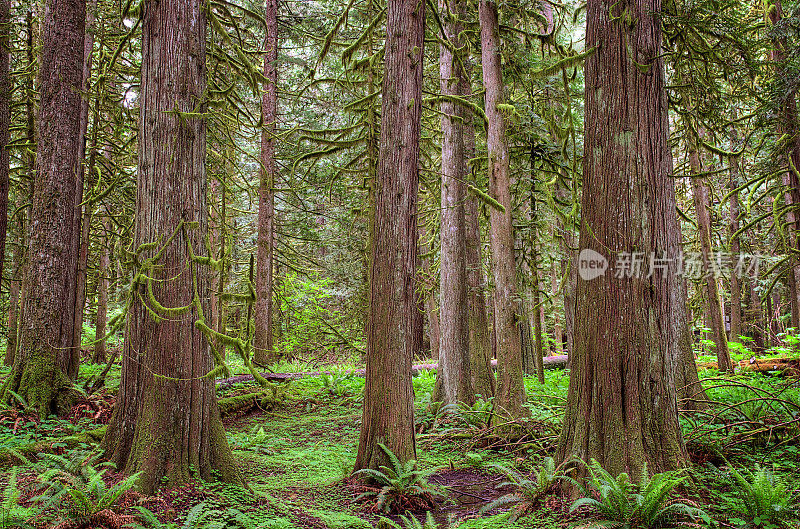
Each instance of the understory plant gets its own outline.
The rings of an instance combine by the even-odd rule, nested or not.
[[[734,507],[742,513],[753,526],[769,529],[781,527],[789,527],[791,521],[797,521],[798,497],[770,470],[765,467],[757,466],[755,472],[745,471],[741,472],[730,466],[736,486],[736,493],[734,503]]]
[[[547,457],[536,471],[535,478],[531,478],[512,468],[497,464],[491,466],[506,476],[506,480],[497,485],[498,490],[508,487],[514,488],[512,492],[504,495],[488,504],[481,509],[482,514],[500,507],[512,506],[509,521],[513,522],[534,510],[542,499],[559,481],[568,479],[565,471],[573,461],[567,461],[557,466],[552,457]]]
[[[591,491],[579,484],[585,495],[571,504],[570,513],[584,506],[592,509],[598,516],[597,526],[631,529],[665,528],[688,524],[687,519],[696,525],[697,519],[711,524],[709,516],[695,503],[687,499],[674,499],[670,497],[675,489],[688,478],[679,471],[659,473],[650,476],[645,463],[639,480],[635,482],[624,472],[615,477],[603,468],[597,460],[592,459],[588,467],[588,479]]]
[[[386,455],[390,462],[390,466],[381,465],[378,470],[372,469],[362,469],[353,474],[364,477],[369,481],[368,490],[359,495],[355,501],[375,496],[376,502],[372,509],[378,511],[387,512],[418,511],[433,507],[435,503],[434,498],[443,495],[440,490],[428,483],[427,478],[437,469],[422,471],[417,469],[415,460],[410,460],[403,464],[391,450],[382,443],[377,444]]]
[[[378,529],[439,529],[439,527],[430,511],[427,511],[424,522],[421,522],[418,518],[414,517],[411,513],[407,513],[407,516],[399,516],[401,524],[382,516],[378,522]]]
[[[34,515],[34,510],[30,508],[26,508],[19,505],[19,500],[21,495],[21,491],[18,487],[17,481],[18,473],[18,467],[13,467],[10,472],[8,482],[3,492],[3,497],[0,506],[0,529],[5,529],[18,528],[25,529],[34,527],[28,522]]]
[[[123,494],[134,487],[141,473],[134,474],[109,487],[104,479],[111,463],[96,464],[99,454],[87,454],[78,452],[71,458],[54,454],[38,454],[46,468],[38,477],[39,481],[45,485],[44,491],[36,498],[44,510],[53,507],[68,519],[81,523],[86,523],[102,513],[109,515],[109,510],[116,504]]]

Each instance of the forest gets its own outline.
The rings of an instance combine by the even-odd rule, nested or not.
[[[800,1],[781,0],[0,0],[0,529],[659,529],[799,529],[800,507]]]

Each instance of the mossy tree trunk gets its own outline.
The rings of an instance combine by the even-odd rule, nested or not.
[[[240,481],[225,435],[216,401],[213,377],[207,377],[214,367],[207,336],[196,325],[209,311],[210,267],[191,256],[204,253],[208,224],[206,165],[206,22],[204,0],[145,1],[142,29],[142,73],[134,249],[138,249],[136,277],[126,325],[121,384],[118,401],[102,445],[108,457],[128,474],[143,471],[139,486],[148,495],[164,482],[172,487],[193,477],[211,479],[215,470],[224,481]]]
[[[366,376],[362,421],[355,469],[374,468],[387,463],[386,456],[377,444],[382,441],[402,462],[415,458],[413,391],[411,379],[411,365],[417,351],[418,322],[413,313],[419,309],[416,291],[416,268],[418,259],[417,210],[421,124],[422,77],[424,40],[424,4],[414,0],[389,0],[387,7],[387,33],[382,92],[381,127],[377,176],[375,182],[375,209],[372,229],[369,310],[367,333]]]
[[[263,72],[266,79],[262,97],[262,115],[263,125],[261,141],[261,163],[259,193],[259,206],[257,248],[257,268],[255,281],[256,299],[254,306],[254,359],[257,364],[264,365],[276,359],[273,341],[273,286],[275,214],[274,205],[274,186],[277,167],[275,160],[275,139],[277,112],[277,68],[278,44],[277,0],[267,0],[266,7],[267,34],[265,44],[266,50],[264,60]]]
[[[91,180],[97,180],[93,168],[96,158],[98,127],[94,127],[89,151],[91,160],[87,171],[84,162],[88,144],[87,134],[89,121],[91,76],[92,68],[92,53],[95,41],[97,0],[87,0],[86,13],[86,28],[84,40],[84,53],[82,81],[82,95],[80,125],[80,140],[79,163],[76,181],[76,206],[73,220],[77,236],[74,242],[76,259],[75,317],[72,354],[74,359],[71,365],[73,371],[67,374],[74,379],[77,375],[85,310],[87,281],[92,208],[91,204],[82,204],[87,174]],[[100,94],[95,93],[95,108],[99,110]],[[87,187],[91,190],[94,185],[93,181]]]
[[[617,259],[636,252],[677,258],[680,246],[670,148],[663,62],[661,56],[661,0],[601,0],[588,3],[586,48],[598,47],[585,64],[585,147],[580,248],[593,250],[607,257],[610,267],[604,275],[591,280],[579,279],[576,294],[575,333],[567,404],[557,457],[562,460],[575,456],[587,461],[593,457],[613,474],[625,471],[637,476],[646,465],[651,473],[685,466],[687,458],[678,418],[675,380],[682,326],[679,307],[684,293],[674,268],[627,275]]]
[[[8,146],[10,138],[11,104],[10,60],[10,44],[11,16],[10,11],[11,5],[10,0],[0,0],[0,280],[3,276],[6,248],[6,241],[8,221],[8,210],[10,179],[9,177],[10,165],[9,151]]]
[[[37,147],[36,174],[31,210],[28,258],[23,288],[22,316],[18,350],[11,373],[4,387],[17,393],[41,415],[66,412],[71,404],[72,386],[67,373],[76,372],[73,350],[75,271],[74,241],[77,235],[72,219],[76,202],[76,177],[78,165],[80,114],[85,8],[85,0],[46,0],[43,12],[39,80],[40,104],[38,118],[39,134]],[[7,402],[13,398],[7,391],[2,398]]]
[[[728,347],[725,327],[722,296],[718,287],[717,278],[711,273],[706,273],[704,278],[705,284],[705,300],[710,329],[718,364],[719,370],[723,372],[733,372],[733,368]],[[712,263],[714,259],[711,238],[711,223],[709,211],[709,191],[704,181],[698,177],[693,177],[692,182],[693,198],[698,226],[698,238],[704,262]],[[703,172],[698,149],[698,142],[696,138],[689,144],[689,158],[691,170],[694,175],[699,175]]]
[[[494,285],[495,332],[497,340],[498,379],[495,403],[496,421],[504,422],[508,417],[515,418],[524,415],[525,396],[523,382],[522,353],[519,328],[519,308],[515,265],[509,166],[509,153],[502,107],[504,102],[498,13],[497,4],[490,0],[480,0],[479,5],[485,112],[488,121],[487,140],[489,171],[489,193],[503,207],[503,211],[495,207],[490,208],[490,236]]]
[[[475,395],[472,383],[469,350],[468,308],[467,297],[466,238],[464,199],[466,194],[465,173],[467,168],[465,161],[463,117],[467,111],[459,104],[446,100],[441,102],[441,118],[442,140],[441,150],[440,277],[440,313],[439,373],[442,379],[443,399],[444,404],[473,403]],[[465,3],[460,0],[439,0],[439,11],[442,17],[442,30],[454,49],[448,44],[441,44],[439,53],[440,87],[442,94],[458,96],[464,84],[463,80],[466,75],[461,58],[453,51],[463,48],[463,26],[459,19],[463,18],[466,12]]]

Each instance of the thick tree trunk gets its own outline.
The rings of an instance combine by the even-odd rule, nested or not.
[[[575,456],[585,461],[594,458],[614,475],[624,470],[638,476],[646,464],[650,473],[685,466],[687,457],[678,420],[675,380],[682,326],[679,307],[684,293],[674,269],[654,271],[653,275],[630,273],[621,264],[635,252],[667,258],[678,258],[680,246],[671,157],[668,141],[667,99],[664,84],[664,68],[661,56],[660,0],[603,0],[588,3],[586,47],[597,47],[597,52],[586,60],[584,179],[580,248],[604,255],[611,268],[595,279],[577,281],[574,351],[570,351],[571,371],[566,411],[557,456],[562,460]]]
[[[93,363],[102,363],[106,361],[106,342],[105,335],[107,331],[108,294],[109,290],[109,276],[111,272],[110,261],[111,230],[110,221],[107,214],[103,219],[103,235],[101,241],[101,245],[99,261],[97,272],[97,303],[95,323],[95,330],[96,342],[94,343],[93,358]]]
[[[277,169],[275,161],[275,138],[277,114],[277,67],[278,45],[277,0],[267,0],[266,5],[267,35],[265,42],[264,72],[265,82],[262,99],[262,115],[263,125],[261,141],[261,165],[259,191],[259,206],[257,247],[256,298],[254,309],[255,332],[253,341],[254,361],[262,366],[276,360],[273,342],[273,321],[272,300],[273,296],[274,224],[274,186]]]
[[[94,175],[91,167],[86,171],[84,166],[89,118],[92,54],[95,38],[95,26],[97,6],[97,0],[87,0],[86,13],[86,28],[84,40],[80,125],[80,138],[79,163],[76,181],[76,200],[74,218],[74,231],[80,235],[74,240],[76,261],[75,317],[71,369],[68,375],[73,379],[77,377],[80,356],[86,294],[89,242],[92,212],[90,204],[82,205],[87,172],[92,179]],[[97,129],[96,125],[92,140],[91,155],[94,162],[97,139]],[[96,94],[96,104],[99,108],[100,96]]]
[[[466,245],[464,199],[466,194],[465,175],[463,116],[467,112],[459,105],[445,99],[441,104],[441,120],[442,138],[441,155],[440,294],[439,322],[440,326],[439,364],[442,383],[444,404],[473,403],[475,395],[472,383],[469,350],[469,336],[467,290]],[[441,94],[457,96],[464,85],[465,72],[461,65],[461,61],[447,45],[441,44],[439,57]],[[457,50],[461,48],[463,27],[456,17],[463,18],[467,7],[462,0],[439,0],[439,10],[441,14],[445,36]]]
[[[11,101],[10,60],[10,35],[11,27],[10,0],[0,0],[0,282],[3,277],[6,248],[6,242],[8,219],[8,208],[10,181],[9,176],[10,162],[8,145],[10,141]]]
[[[134,241],[141,269],[135,271],[134,294],[126,324],[121,383],[117,405],[102,444],[108,457],[127,474],[144,471],[138,485],[146,495],[153,493],[164,481],[172,487],[197,476],[212,480],[214,470],[225,481],[240,480],[225,436],[216,401],[213,378],[207,376],[214,367],[207,337],[197,326],[208,312],[209,268],[191,257],[204,252],[208,223],[206,167],[206,20],[203,0],[146,1],[142,29],[142,75],[137,182],[137,206]]]
[[[491,366],[492,352],[492,343],[488,323],[480,225],[480,211],[478,199],[472,193],[465,197],[465,245],[468,291],[469,345],[472,380],[475,393],[485,399],[495,396],[495,376]],[[475,155],[474,115],[470,112],[464,112],[465,125],[463,130],[464,144],[464,159],[468,166],[464,173],[469,175],[469,180],[472,185],[477,185],[474,165],[468,163]],[[464,84],[461,92],[463,98],[472,93],[471,79],[472,75],[472,65],[468,57],[465,61],[467,72],[463,80]]]
[[[378,169],[375,184],[375,214],[371,241],[370,308],[367,335],[366,376],[362,421],[355,469],[374,468],[387,463],[387,457],[377,445],[382,441],[402,462],[415,458],[413,391],[411,376],[412,360],[415,356],[417,297],[415,293],[417,254],[417,209],[421,124],[421,107],[424,36],[424,4],[414,0],[389,0],[387,8],[387,33],[382,92],[381,128]]]
[[[480,0],[479,4],[485,111],[488,122],[487,141],[489,164],[489,191],[504,209],[490,208],[490,219],[492,267],[494,282],[495,333],[497,337],[498,381],[495,402],[495,421],[504,422],[509,417],[516,418],[526,414],[523,379],[521,343],[518,329],[519,309],[517,295],[509,169],[509,155],[504,120],[500,106],[504,102],[500,47],[499,26],[497,4],[489,0]]]
[[[704,279],[705,283],[706,305],[712,339],[715,345],[715,351],[720,371],[727,372],[733,372],[733,366],[731,361],[727,343],[727,337],[722,309],[722,301],[717,283],[717,279],[709,270]],[[693,177],[692,182],[693,199],[698,223],[698,237],[704,262],[709,263],[713,262],[710,219],[708,208],[709,201],[707,188],[704,182],[698,177]],[[696,143],[692,143],[689,147],[689,159],[692,172],[696,175],[702,173],[702,168]]]
[[[41,33],[39,133],[36,163],[36,179],[32,201],[28,258],[24,283],[23,318],[21,322],[20,347],[5,387],[19,393],[41,416],[68,410],[72,393],[68,373],[73,371],[74,292],[75,288],[74,243],[76,236],[73,220],[78,165],[80,114],[85,6],[84,0],[48,0],[45,7]],[[8,400],[10,396],[6,391],[3,399]]]

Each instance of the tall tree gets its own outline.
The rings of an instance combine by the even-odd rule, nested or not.
[[[74,379],[77,375],[85,310],[89,251],[89,240],[92,212],[91,203],[83,204],[86,175],[93,178],[93,171],[87,171],[84,162],[86,153],[91,93],[92,61],[95,38],[97,15],[97,0],[86,0],[86,29],[84,39],[82,86],[81,93],[82,97],[80,123],[79,163],[76,181],[76,201],[74,217],[75,230],[78,235],[74,241],[76,258],[75,316],[71,369],[69,376]],[[95,122],[92,146],[92,160],[94,163],[98,131],[98,126]],[[99,93],[94,95],[96,107],[101,102]]]
[[[8,209],[10,180],[9,176],[10,166],[9,150],[11,118],[11,99],[10,58],[11,4],[10,0],[0,0],[0,280],[3,278],[8,220]]]
[[[367,332],[366,380],[360,437],[355,469],[373,468],[386,463],[386,456],[376,443],[383,442],[402,461],[413,459],[416,453],[414,433],[413,387],[411,380],[411,364],[415,356],[417,300],[415,290],[417,255],[417,204],[420,154],[422,79],[424,39],[424,4],[416,0],[388,0],[386,18],[387,35],[384,62],[379,160],[375,184],[375,206],[371,240],[371,258],[369,312]]]
[[[207,336],[199,329],[208,311],[209,269],[196,254],[205,248],[208,221],[206,167],[206,127],[207,97],[205,0],[147,0],[142,25],[142,60],[138,150],[137,193],[134,242],[139,266],[135,276],[126,328],[119,399],[102,445],[108,457],[127,473],[144,471],[138,484],[145,493],[151,493],[165,480],[172,486],[197,475],[209,480],[215,470],[226,482],[239,479],[218,411],[213,377],[209,377],[213,363]]]
[[[490,238],[492,257],[492,270],[495,287],[494,293],[495,327],[497,342],[498,376],[495,406],[498,411],[497,420],[504,420],[507,416],[518,417],[524,414],[525,393],[523,384],[522,351],[518,326],[519,310],[517,294],[509,167],[509,152],[502,107],[504,102],[498,12],[496,2],[489,0],[480,0],[479,5],[485,113],[488,121],[487,140],[489,171],[489,192],[502,208],[493,207],[490,211]]]
[[[466,193],[465,176],[466,171],[463,122],[465,111],[461,105],[446,97],[441,103],[441,123],[442,135],[441,156],[440,295],[439,325],[440,329],[439,370],[442,379],[443,399],[444,404],[472,403],[474,396],[470,365],[467,292],[466,235],[464,201]],[[463,26],[461,22],[466,12],[465,3],[461,0],[439,0],[439,9],[442,20],[443,42],[440,46],[439,60],[440,72],[440,91],[445,96],[458,96],[463,87],[466,74],[456,50],[463,49]]]
[[[41,50],[39,75],[40,105],[38,116],[39,132],[36,161],[36,178],[32,202],[27,264],[23,288],[24,294],[19,349],[5,387],[17,393],[42,415],[66,411],[70,401],[72,386],[67,373],[71,372],[74,324],[75,256],[73,252],[76,232],[72,219],[76,200],[76,177],[78,166],[80,114],[85,8],[85,0],[47,0],[44,5],[41,29]],[[9,393],[5,392],[4,399],[10,399]]]
[[[580,248],[603,254],[612,261],[612,270],[592,280],[578,280],[576,297],[575,331],[567,405],[558,451],[559,458],[596,459],[614,475],[624,470],[639,476],[646,464],[650,473],[681,467],[688,460],[678,420],[675,376],[682,325],[677,317],[684,293],[674,269],[638,274],[622,265],[640,252],[662,259],[677,258],[680,246],[670,149],[663,61],[661,51],[661,0],[600,0],[587,3],[586,49],[597,48],[585,65],[585,112],[584,184],[581,209]]]
[[[277,166],[275,162],[275,137],[277,113],[277,71],[278,39],[277,0],[267,0],[265,17],[267,24],[267,32],[265,42],[265,53],[263,71],[265,80],[262,98],[262,124],[259,195],[258,234],[257,241],[256,299],[254,307],[254,361],[262,365],[275,359],[272,332],[273,321],[272,300],[273,296],[274,224],[274,185]]]
[[[705,276],[705,299],[707,314],[719,370],[723,372],[733,372],[733,368],[728,347],[724,319],[722,298],[715,275],[708,272]],[[711,224],[709,212],[709,205],[708,188],[699,176],[694,176],[692,180],[693,199],[698,223],[698,237],[704,262],[713,262],[711,235]],[[701,164],[697,142],[693,141],[689,146],[689,159],[693,175],[700,175],[703,169]]]

